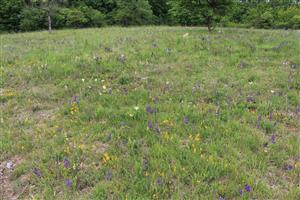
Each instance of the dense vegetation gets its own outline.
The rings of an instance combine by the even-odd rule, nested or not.
[[[111,28],[64,30],[51,33],[39,32],[1,35],[0,144],[0,196],[6,199],[94,199],[221,199],[300,199],[299,181],[300,167],[299,141],[300,119],[300,48],[299,31],[269,30],[224,29],[209,33],[205,28],[163,27]]]
[[[266,28],[300,28],[300,6],[298,0],[257,0],[253,1],[247,0],[242,1],[236,0],[201,0],[197,1],[183,0],[0,0],[0,30],[5,31],[30,31],[48,28],[48,14],[52,19],[52,27],[56,29],[65,28],[96,27],[100,27],[106,25],[122,25],[126,26],[133,25],[163,24],[176,25],[204,25],[213,28],[217,23],[221,26],[231,26]]]

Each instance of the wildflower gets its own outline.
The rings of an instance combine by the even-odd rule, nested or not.
[[[251,81],[248,83],[251,85],[254,83]]]
[[[107,88],[104,84],[102,87],[105,91]]]
[[[106,162],[110,160],[109,154],[108,153],[104,153],[103,156],[103,161]]]
[[[146,107],[146,112],[150,113],[148,114],[153,114],[155,112],[154,109],[153,109],[149,106]]]
[[[42,175],[41,171],[37,168],[33,168],[32,172],[36,175],[36,176],[41,177]]]
[[[63,163],[64,163],[64,167],[67,168],[69,167],[69,160],[66,158],[64,158]]]
[[[160,177],[158,177],[156,181],[156,183],[158,186],[162,186],[163,184],[162,178]]]
[[[184,38],[189,36],[189,33],[185,33],[183,36]]]
[[[67,187],[70,188],[71,184],[70,178],[69,180],[68,178],[65,182]]]
[[[252,103],[255,102],[254,98],[252,96],[248,96],[246,100],[247,100],[248,103]]]
[[[85,82],[85,79],[83,78],[80,80],[83,82]]]
[[[246,192],[251,192],[252,190],[251,186],[247,184],[245,184],[244,188]]]
[[[289,171],[293,169],[293,166],[289,164],[285,165],[283,169],[287,171]]]
[[[8,169],[12,169],[14,166],[14,165],[12,161],[8,161],[6,164],[6,168]]]
[[[183,124],[188,124],[189,122],[189,118],[188,117],[184,117],[183,122],[185,123]]]
[[[296,114],[299,114],[300,112],[300,108],[299,106],[296,110]]]
[[[221,196],[219,196],[219,200],[226,200],[225,196],[224,198]]]
[[[273,95],[275,92],[274,90],[270,90],[270,91]]]
[[[241,189],[240,188],[239,192],[242,197],[243,195],[243,190]]]
[[[269,118],[269,120],[272,120],[273,119],[273,115],[274,114],[270,113]]]
[[[156,43],[152,43],[152,48],[157,48],[157,44]]]
[[[140,109],[138,108],[140,107],[136,106],[133,108],[137,111]]]
[[[153,129],[153,125],[152,121],[149,121],[148,124],[148,129],[151,130]]]
[[[277,136],[273,133],[271,137],[271,140],[272,144],[275,144],[276,137]]]

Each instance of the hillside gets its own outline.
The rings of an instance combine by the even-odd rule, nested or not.
[[[1,74],[0,107],[1,111],[0,142],[0,178],[1,182],[0,194],[6,199],[137,199],[299,199],[300,151],[299,147],[300,137],[300,33],[296,31],[280,31],[245,29],[220,29],[209,35],[205,28],[163,27],[83,29],[55,31],[51,34],[43,32],[1,35]]]

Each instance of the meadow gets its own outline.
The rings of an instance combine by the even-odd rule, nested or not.
[[[212,33],[201,27],[145,27],[60,30],[52,33],[37,32],[0,35],[1,82],[0,97],[1,120],[0,125],[0,193],[3,199],[211,199],[300,199],[300,42],[300,31],[240,29],[218,29]]]

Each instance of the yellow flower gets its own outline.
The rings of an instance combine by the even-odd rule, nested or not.
[[[105,162],[105,163],[110,160],[109,154],[108,153],[104,153],[103,156],[103,162]]]

